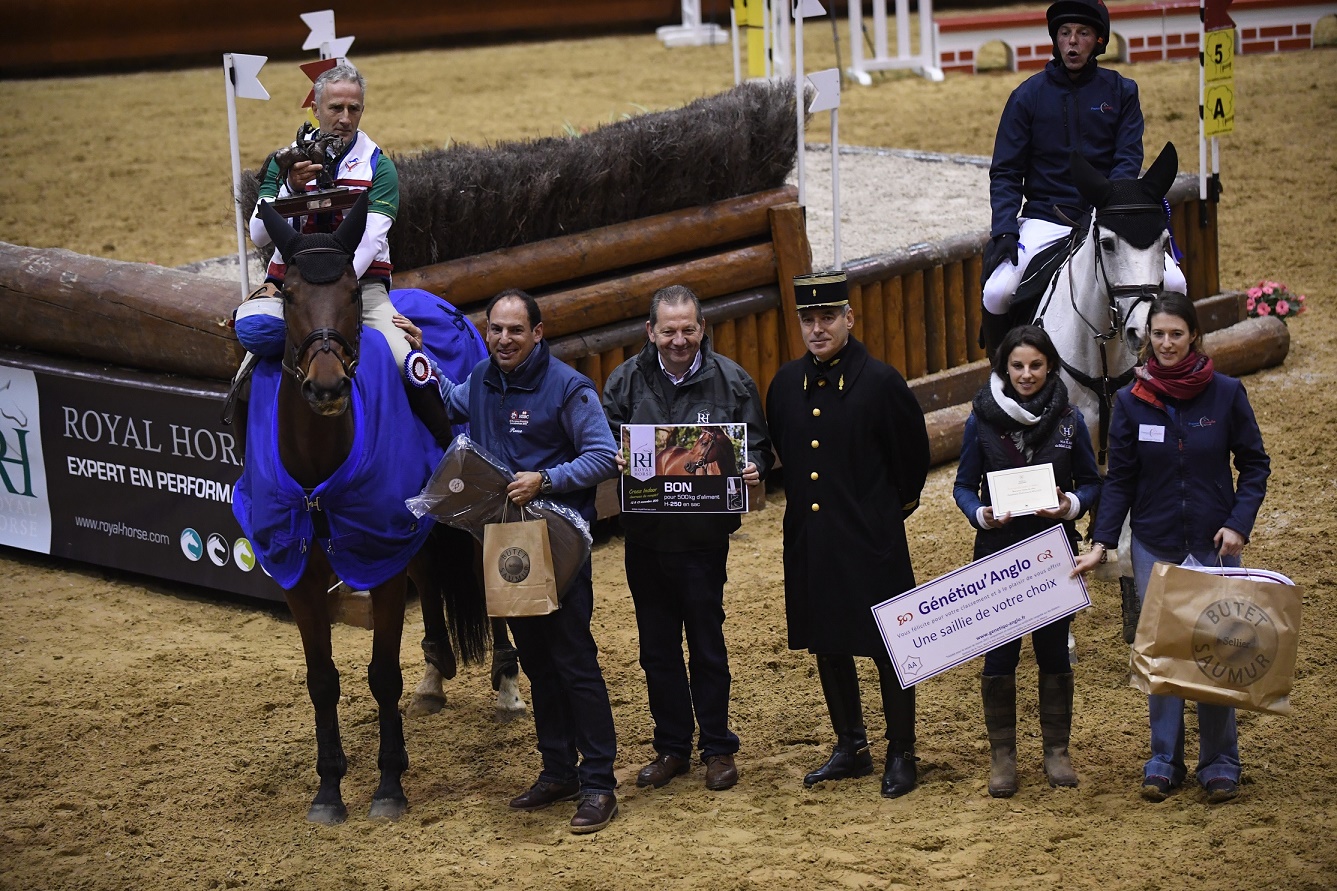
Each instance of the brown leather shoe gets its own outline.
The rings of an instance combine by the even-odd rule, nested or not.
[[[570,831],[575,834],[586,834],[596,832],[608,825],[618,812],[618,804],[615,794],[585,794],[570,824]]]
[[[508,802],[510,808],[525,811],[536,811],[550,806],[555,803],[577,799],[579,792],[579,782],[563,783],[555,783],[539,780],[529,790]]]
[[[690,765],[687,759],[661,753],[656,759],[641,769],[637,776],[636,785],[641,788],[648,787],[661,788],[674,778],[688,772]]]
[[[739,777],[733,754],[719,754],[707,756],[703,759],[706,766],[705,787],[710,790],[719,791],[728,789],[737,784]]]

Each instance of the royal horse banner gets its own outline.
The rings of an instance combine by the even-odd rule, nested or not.
[[[620,487],[622,512],[699,514],[714,513],[745,513],[748,509],[748,493],[740,471],[746,464],[747,425],[739,423],[707,425],[668,424],[662,425],[640,424],[621,425],[621,449],[625,465]]]
[[[907,688],[1091,605],[1082,577],[1068,578],[1075,562],[1065,529],[1058,524],[1010,547],[969,564],[871,608],[902,687]]]
[[[253,547],[232,516],[233,491],[242,467],[242,450],[231,428],[219,420],[226,384],[108,367],[76,360],[0,350],[0,545],[253,597],[282,600],[282,590],[259,566]]]

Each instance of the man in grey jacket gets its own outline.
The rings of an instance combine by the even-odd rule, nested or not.
[[[723,630],[723,598],[730,533],[741,526],[738,514],[678,515],[624,513],[625,567],[637,617],[641,667],[645,670],[657,757],[638,773],[637,786],[659,788],[690,769],[694,725],[700,724],[699,747],[706,766],[705,785],[714,791],[735,786],[739,776],[734,757],[740,741],[727,725],[731,679]],[[748,485],[759,483],[773,459],[760,396],[752,379],[741,366],[711,350],[699,301],[688,287],[671,285],[653,296],[647,328],[648,342],[639,354],[616,368],[604,387],[603,406],[616,440],[622,424],[703,424],[747,423],[747,458],[741,473]],[[690,655],[685,667],[682,645],[684,630]]]

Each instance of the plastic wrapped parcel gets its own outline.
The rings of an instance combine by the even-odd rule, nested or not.
[[[466,436],[460,435],[453,440],[424,489],[418,496],[406,500],[406,506],[416,516],[430,515],[438,520],[468,531],[481,541],[485,525],[502,521],[502,512],[507,502],[506,489],[515,476],[505,465]],[[523,507],[523,520],[547,519],[554,573],[559,592],[564,592],[590,554],[593,539],[585,519],[574,509],[548,499],[536,499]],[[514,509],[507,511],[507,520],[515,520]]]

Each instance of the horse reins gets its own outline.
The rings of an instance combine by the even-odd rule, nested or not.
[[[283,358],[282,368],[293,375],[300,385],[306,381],[311,363],[321,352],[328,352],[335,355],[347,377],[352,378],[359,362],[362,309],[362,296],[361,283],[354,288],[354,297],[357,307],[357,323],[352,342],[336,329],[325,327],[313,329],[299,345]],[[296,253],[293,259],[307,253],[345,253],[334,248],[312,248]],[[299,363],[314,344],[317,348],[303,370]],[[334,344],[341,346],[341,352],[334,351]],[[289,295],[286,287],[283,292],[286,301]]]

